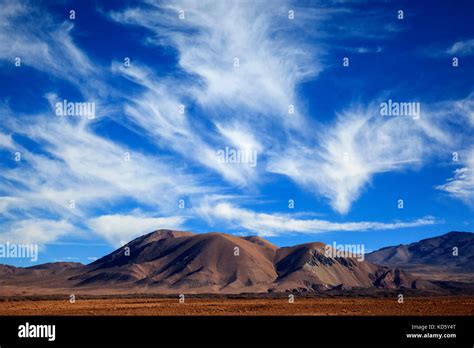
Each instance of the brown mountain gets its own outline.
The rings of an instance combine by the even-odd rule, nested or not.
[[[401,270],[377,266],[365,261],[358,261],[357,257],[328,257],[325,251],[326,245],[322,243],[308,243],[292,247],[278,248],[274,261],[278,276],[275,281],[277,290],[283,291],[288,290],[298,290],[302,291],[323,290],[334,288],[365,288],[376,287],[389,288],[410,287],[413,280]]]
[[[254,288],[260,293],[261,287],[270,283],[277,277],[273,264],[274,255],[277,248],[258,239],[243,238],[220,233],[195,234],[172,231],[160,230],[133,241],[110,254],[85,267],[84,273],[74,279],[78,286],[86,286],[112,282],[117,284],[130,283],[158,290],[166,290],[172,292],[183,290],[191,290],[213,292],[224,290],[232,292],[245,287]],[[235,248],[238,248],[239,257],[234,255]]]
[[[411,287],[414,281],[413,277],[399,269],[375,265],[366,261],[358,261],[356,254],[345,257],[330,257],[325,252],[326,245],[322,243],[308,243],[291,247],[280,248],[257,236],[242,237],[221,233],[212,233],[196,234],[189,232],[159,230],[137,238],[111,253],[88,265],[73,263],[54,263],[25,268],[18,268],[10,266],[0,266],[0,287],[5,291],[15,292],[20,286],[34,288],[37,293],[38,289],[99,293],[122,291],[135,292],[180,293],[258,293],[292,291],[317,291],[338,288],[390,288]]]
[[[54,263],[47,263],[26,268],[4,265],[0,265],[0,294],[5,295],[13,294],[17,295],[24,294],[35,294],[46,293],[51,289],[68,289],[73,285],[69,279],[70,277],[83,271],[84,265],[80,263],[72,262],[56,262]]]
[[[474,233],[464,232],[450,232],[440,236],[422,240],[411,244],[386,247],[373,252],[366,255],[366,260],[372,263],[389,267],[400,267],[421,278],[437,279],[442,280],[457,280],[470,281],[474,280]]]

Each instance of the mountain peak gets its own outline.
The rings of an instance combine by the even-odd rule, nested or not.
[[[127,245],[130,246],[138,247],[149,243],[168,238],[177,238],[195,235],[194,233],[190,232],[173,230],[165,229],[159,229],[137,238],[128,243]]]
[[[366,255],[366,259],[371,262],[379,265],[407,267],[409,263],[410,265],[417,264],[442,267],[451,271],[464,271],[468,272],[474,270],[471,257],[474,249],[474,233],[468,232],[451,231],[451,232],[438,236],[428,238],[408,244],[402,244],[397,246],[385,247]]]

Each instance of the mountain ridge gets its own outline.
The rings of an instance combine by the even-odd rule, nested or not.
[[[0,284],[10,289],[20,286],[39,283],[43,288],[72,289],[87,291],[127,290],[139,292],[174,293],[230,293],[315,292],[336,289],[368,289],[437,288],[436,284],[399,265],[410,265],[411,260],[430,260],[430,254],[445,256],[447,248],[466,239],[471,240],[474,234],[467,232],[451,232],[441,236],[426,239],[406,245],[385,247],[366,255],[366,260],[359,260],[357,255],[351,254],[347,257],[334,257],[326,252],[330,246],[320,242],[312,242],[286,247],[278,247],[258,236],[237,236],[218,232],[196,233],[163,229],[146,234],[135,239],[90,264],[84,265],[76,263],[50,263],[24,268],[0,265]],[[450,262],[472,262],[469,254],[464,258],[456,258]],[[458,249],[463,253],[470,250],[470,243],[465,244]]]
[[[370,262],[383,265],[400,266],[405,266],[408,264],[418,264],[437,265],[447,267],[452,271],[465,271],[474,272],[474,233],[456,231],[452,231],[439,236],[427,238],[408,244],[400,244],[396,246],[390,246],[384,247],[376,251],[366,254],[366,259]]]

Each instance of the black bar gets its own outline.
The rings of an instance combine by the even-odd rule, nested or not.
[[[164,346],[191,345],[213,345],[228,346],[233,344],[258,345],[276,344],[294,347],[299,345],[352,346],[356,344],[378,346],[408,344],[431,346],[435,345],[464,346],[473,347],[474,321],[472,317],[367,317],[340,316],[318,317],[210,317],[57,317],[47,316],[24,317],[0,317],[0,348],[31,345],[35,346],[76,345],[129,345],[133,346],[154,345]],[[26,323],[39,325],[50,324],[56,325],[55,331],[56,335],[54,342],[50,342],[45,338],[18,338],[18,327]],[[456,338],[407,338],[406,334],[427,332],[456,334]],[[413,329],[411,325],[435,325],[425,330]],[[441,329],[447,325],[450,329]]]

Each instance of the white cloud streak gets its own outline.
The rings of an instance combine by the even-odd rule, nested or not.
[[[446,183],[441,185],[436,186],[436,189],[443,191],[450,195],[452,197],[460,200],[464,202],[469,206],[474,207],[474,146],[468,151],[461,154],[461,158],[466,157],[467,159],[461,162],[465,164],[465,166],[456,169],[453,173],[453,177],[448,179]]]
[[[188,74],[186,89],[182,87],[181,81],[169,78],[159,80],[151,69],[136,64],[132,69],[124,69],[115,64],[113,70],[124,74],[130,79],[146,88],[146,93],[131,98],[126,110],[132,121],[142,129],[147,131],[160,146],[175,151],[186,160],[196,162],[221,176],[228,184],[238,187],[253,185],[258,182],[262,172],[260,165],[255,168],[243,165],[232,165],[220,163],[216,155],[217,151],[229,146],[245,149],[251,147],[259,152],[276,141],[263,133],[265,128],[271,127],[284,137],[289,129],[304,129],[304,118],[297,108],[294,114],[288,116],[289,105],[296,103],[296,85],[301,81],[318,73],[322,68],[317,58],[322,54],[315,47],[306,45],[303,39],[308,30],[300,21],[308,22],[317,17],[315,24],[330,18],[330,11],[323,9],[319,12],[306,9],[299,12],[299,21],[290,22],[288,18],[289,2],[283,1],[269,6],[263,1],[222,3],[213,1],[188,2],[184,1],[150,2],[145,6],[110,13],[110,18],[118,23],[148,28],[147,44],[172,47],[178,51],[178,70]],[[185,105],[190,101],[198,104],[205,119],[178,114],[179,104]],[[185,11],[183,19],[179,19],[179,10]]]
[[[24,150],[21,166],[2,170],[2,176],[5,180],[1,188],[7,189],[8,182],[15,183],[14,196],[22,199],[22,203],[46,207],[49,203],[56,210],[62,211],[67,208],[71,199],[76,201],[77,211],[84,212],[93,207],[122,198],[131,198],[144,204],[171,210],[177,206],[178,199],[184,196],[195,194],[206,188],[197,184],[197,177],[184,175],[180,169],[166,163],[166,158],[148,155],[132,150],[94,134],[87,122],[74,123],[56,116],[37,116],[35,123],[25,127],[14,127],[21,133],[42,144],[42,149],[48,156]]]
[[[446,51],[448,54],[455,55],[460,55],[464,56],[474,54],[474,39],[467,39],[469,40],[459,41],[455,43]]]
[[[223,223],[238,229],[242,228],[262,236],[277,236],[283,234],[291,233],[314,234],[335,231],[342,231],[353,232],[377,230],[389,230],[416,227],[436,224],[437,222],[433,217],[428,217],[406,222],[398,222],[386,223],[365,221],[357,222],[334,222],[318,219],[299,219],[289,214],[275,214],[259,213],[246,209],[241,208],[227,202],[213,204],[205,203],[199,207],[198,211],[210,224]]]
[[[362,191],[375,174],[409,168],[415,168],[421,164],[422,158],[430,151],[425,135],[414,119],[398,118],[386,119],[378,114],[378,108],[366,109],[356,108],[340,114],[334,123],[325,127],[318,133],[315,145],[301,144],[296,143],[289,147],[282,155],[275,153],[268,166],[268,170],[277,173],[286,175],[302,186],[311,189],[314,193],[322,195],[327,198],[334,209],[341,213],[347,213],[355,200],[360,196]]]
[[[0,14],[0,60],[10,63],[13,67],[16,58],[21,58],[21,66],[31,67],[40,71],[54,75],[71,83],[91,99],[98,93],[105,94],[107,90],[100,80],[100,66],[93,64],[90,60],[74,42],[71,35],[74,25],[70,20],[58,24],[47,12],[40,9],[30,2],[21,0],[19,1],[1,1],[0,6],[2,10]]]
[[[53,242],[62,237],[69,236],[74,233],[75,229],[74,226],[65,220],[53,220],[32,218],[23,220],[15,221],[9,225],[6,232],[0,233],[0,242],[4,243],[8,242],[22,244],[37,244],[41,246]]]
[[[304,44],[297,36],[301,32],[301,28],[288,26],[288,3],[279,1],[270,6],[263,1],[231,2],[201,1],[197,2],[181,1],[169,1],[164,3],[158,2],[150,2],[150,7],[129,9],[111,14],[112,19],[121,23],[142,26],[151,31],[150,42],[159,45],[166,44],[174,46],[179,52],[179,64],[182,69],[200,79],[204,84],[195,85],[191,92],[201,104],[212,107],[218,104],[246,107],[254,112],[260,111],[263,115],[275,110],[280,114],[285,112],[294,99],[295,84],[300,80],[318,72],[322,68],[314,58],[317,53],[311,47]],[[185,19],[179,19],[179,10],[185,11]],[[239,65],[234,67],[234,57],[239,59]],[[320,20],[325,19],[321,10]]]
[[[111,244],[117,247],[124,244],[133,239],[149,232],[156,230],[157,228],[176,229],[178,230],[182,228],[185,218],[180,216],[162,217],[151,217],[136,215],[126,215],[114,214],[112,215],[103,215],[89,220],[88,225],[99,235]]]

